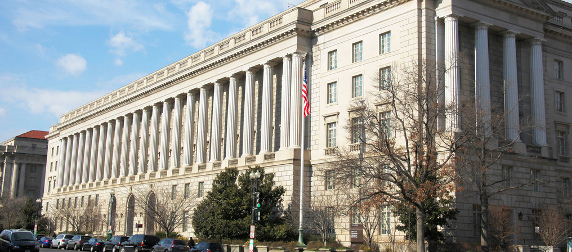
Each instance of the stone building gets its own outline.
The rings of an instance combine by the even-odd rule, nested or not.
[[[200,196],[210,188],[213,179],[223,168],[235,166],[242,170],[257,164],[275,175],[275,182],[286,189],[284,208],[297,209],[300,190],[300,163],[302,140],[307,148],[305,152],[304,193],[318,194],[329,189],[312,168],[328,161],[330,148],[350,144],[344,129],[349,119],[348,103],[381,88],[384,76],[390,76],[392,66],[403,62],[427,59],[447,64],[445,59],[462,58],[444,78],[445,103],[457,106],[476,97],[480,104],[499,104],[513,109],[507,112],[506,135],[517,142],[514,146],[533,158],[516,157],[502,161],[512,177],[526,178],[532,177],[549,183],[520,189],[497,199],[509,208],[511,217],[520,230],[513,243],[537,243],[531,213],[543,205],[560,203],[558,189],[569,184],[572,173],[570,167],[569,133],[572,120],[568,97],[572,91],[572,72],[565,71],[572,65],[572,5],[560,0],[446,0],[440,1],[400,0],[308,0],[191,55],[67,113],[50,129],[48,162],[51,169],[47,172],[43,199],[44,211],[79,198],[97,199],[105,215],[112,190],[117,193],[116,233],[133,234],[133,223],[143,223],[145,233],[156,231],[148,225],[141,210],[127,211],[134,186],[182,185],[174,189],[192,188]],[[453,240],[477,242],[476,219],[479,214],[474,202],[469,200],[456,202],[461,212],[452,228]],[[305,118],[305,139],[302,139],[302,83],[306,70],[311,114]],[[343,242],[350,242],[350,218],[336,220],[336,237]],[[532,128],[523,132],[519,130],[521,118],[531,117]],[[448,127],[456,129],[458,114],[445,118]],[[178,231],[187,236],[193,233],[188,221]],[[103,223],[95,232],[106,232]],[[378,240],[384,240],[386,235],[379,231]],[[396,220],[389,215],[384,215],[393,224]],[[58,225],[57,230],[64,231],[66,225]]]
[[[1,161],[0,165],[2,186],[0,192],[2,197],[20,197],[41,198],[44,193],[44,180],[46,169],[46,164],[48,140],[44,137],[49,133],[46,131],[32,130],[3,142],[0,145],[0,153]]]

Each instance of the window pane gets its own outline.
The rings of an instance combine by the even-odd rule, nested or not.
[[[362,60],[362,53],[363,49],[362,42],[358,42],[354,44],[353,45],[353,62],[358,62]]]
[[[380,48],[380,52],[381,54],[390,52],[390,42],[391,34],[390,32],[386,32],[386,33],[381,34]]]
[[[335,147],[336,145],[336,125],[337,123],[333,122],[335,123],[328,123],[327,126],[327,146],[328,148]]]
[[[391,82],[391,69],[390,67],[386,67],[381,69],[380,70],[380,89],[383,90],[387,90],[390,88]]]
[[[337,67],[337,51],[332,51],[328,53],[328,69],[331,70],[338,68]]]
[[[337,101],[337,82],[333,82],[328,84],[328,103],[336,103]]]
[[[363,84],[362,79],[363,81],[362,75],[357,75],[359,76],[354,76],[352,79],[353,93],[353,97],[361,97],[363,93]]]

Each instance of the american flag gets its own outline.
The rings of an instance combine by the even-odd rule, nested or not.
[[[304,67],[303,83],[302,88],[303,106],[303,113],[304,117],[308,116],[310,113],[310,108],[308,100],[307,78],[306,67],[306,66],[304,62],[303,69]]]

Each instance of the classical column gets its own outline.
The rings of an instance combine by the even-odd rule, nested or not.
[[[112,158],[113,142],[114,122],[118,122],[116,120],[112,120],[107,123],[106,141],[104,166],[103,175],[103,179],[110,179],[111,177],[111,168]]]
[[[195,103],[196,99],[194,94],[188,91],[187,95],[185,115],[185,126],[184,145],[183,162],[184,166],[188,166],[192,164],[193,147],[194,131],[193,132],[194,126],[194,117]]]
[[[457,132],[461,130],[460,127],[459,105],[460,99],[460,69],[458,64],[459,44],[458,17],[454,15],[450,15],[445,18],[445,67],[447,70],[445,74],[445,105],[449,108],[446,114],[446,130]]]
[[[532,129],[534,144],[541,146],[547,146],[546,135],[545,108],[544,86],[542,50],[542,41],[539,39],[533,39],[530,41],[531,47],[530,65],[531,93],[531,99],[532,103],[531,107],[532,111],[533,131]]]
[[[290,133],[289,148],[301,148],[301,138],[302,106],[302,96],[303,64],[303,59],[301,54],[296,52],[297,53],[292,54],[292,62],[291,97],[290,122]]]
[[[180,162],[181,138],[180,140],[181,132],[181,124],[182,108],[181,97],[176,95],[173,110],[174,115],[173,116],[173,121],[171,147],[171,167],[180,167]]]
[[[15,161],[14,162],[12,172],[11,186],[10,190],[10,194],[12,198],[17,196],[17,183],[19,171],[20,164]]]
[[[104,170],[107,162],[105,158],[106,154],[105,148],[106,150],[106,144],[106,128],[105,124],[101,124],[99,128],[98,146],[96,175],[96,181],[100,181],[105,178],[104,174]],[[109,127],[109,123],[108,122],[107,127]]]
[[[477,119],[479,123],[483,123],[478,128],[483,131],[485,137],[489,137],[491,134],[491,115],[490,84],[489,61],[488,36],[488,25],[484,23],[478,23],[475,28],[475,93],[476,97],[475,98],[477,105]]]
[[[26,163],[21,163],[20,171],[19,172],[19,176],[18,180],[19,180],[18,188],[18,192],[17,196],[21,197],[24,196],[24,188],[26,177]]]
[[[58,171],[57,184],[58,182],[58,188],[60,188],[63,186],[64,170],[65,169],[66,147],[68,141],[68,137],[63,137],[60,141],[58,157],[58,162],[59,166],[57,167]]]
[[[445,131],[446,125],[446,116],[442,113],[445,109],[445,86],[444,82],[445,64],[445,54],[444,49],[445,45],[444,36],[444,24],[443,19],[436,16],[435,19],[435,29],[436,62],[437,92],[438,98],[437,98],[439,113],[437,120],[438,131]]]
[[[152,172],[153,171],[157,171],[157,160],[158,146],[159,142],[158,141],[159,119],[159,108],[158,104],[154,104],[153,106],[151,118],[151,135],[149,145],[150,146],[149,155],[150,158],[149,167],[148,171]]]
[[[138,168],[137,159],[138,151],[139,131],[139,127],[140,121],[139,114],[136,110],[133,114],[132,121],[131,138],[130,145],[129,160],[130,158],[129,165],[129,175],[133,175],[137,173],[137,166]]]
[[[129,152],[130,152],[129,148],[130,144],[129,145],[130,134],[129,130],[130,126],[130,121],[131,121],[128,115],[127,115],[123,117],[123,128],[121,144],[120,169],[120,176],[123,177],[127,175],[129,166],[128,159],[129,161]]]
[[[226,148],[225,159],[231,159],[236,157],[236,148],[237,140],[236,142],[237,133],[236,135],[237,125],[237,99],[238,95],[237,80],[235,76],[231,76],[229,80],[228,103],[227,117],[226,124],[227,128],[226,143]]]
[[[161,129],[160,152],[161,150],[160,159],[159,170],[168,169],[169,156],[169,152],[170,118],[170,110],[171,110],[169,101],[163,101],[163,109],[161,123]]]
[[[90,157],[91,151],[90,153],[91,147],[91,141],[92,136],[91,131],[92,133],[93,129],[88,129],[85,131],[85,135],[84,142],[85,140],[84,148],[82,170],[83,170],[80,183],[87,183],[88,181],[89,175]]]
[[[85,131],[82,131],[79,136],[77,152],[76,173],[75,180],[75,184],[77,185],[81,183],[83,172],[83,158],[84,154],[85,136]]]
[[[206,147],[207,123],[207,98],[208,100],[206,87],[200,87],[199,108],[198,129],[197,137],[196,160],[197,163],[204,163],[206,159],[205,157]]]
[[[287,149],[289,145],[290,117],[290,99],[291,83],[292,65],[290,56],[283,56],[283,63],[281,95],[281,115],[280,138],[280,150]]]
[[[265,63],[263,66],[263,82],[262,107],[261,130],[261,144],[260,153],[263,153],[271,151],[272,141],[272,105],[273,73],[272,69],[273,65],[269,63]]]
[[[210,160],[211,162],[220,160],[220,153],[221,153],[220,149],[221,133],[220,134],[221,126],[221,122],[222,104],[221,100],[222,92],[222,85],[218,80],[214,85],[213,96],[213,100],[211,124],[211,129],[210,152]]]
[[[140,142],[139,157],[138,170],[138,174],[141,174],[147,172],[148,158],[148,152],[149,144],[148,146],[149,132],[149,109],[147,108],[143,108],[142,112],[141,125],[141,135]]]
[[[504,96],[504,108],[506,116],[505,123],[506,130],[505,135],[509,140],[516,142],[521,142],[519,135],[520,130],[519,115],[518,81],[517,74],[517,63],[516,50],[515,33],[510,31],[504,32],[503,55],[503,64]]]
[[[63,177],[63,186],[68,186],[69,184],[70,173],[72,156],[72,148],[74,136],[72,135],[70,136],[68,136],[68,143],[65,150],[66,153],[65,158],[65,167]]]
[[[120,117],[116,119],[115,123],[115,127],[113,140],[113,149],[111,171],[112,171],[111,176],[113,178],[118,178],[119,176],[120,162],[120,156],[122,129],[122,118]]]
[[[244,110],[244,119],[243,132],[243,156],[253,155],[254,122],[254,74],[251,70],[247,70],[246,73],[245,83],[244,102],[243,106]]]
[[[77,159],[79,138],[79,134],[75,134],[73,137],[72,150],[70,164],[70,168],[69,181],[68,185],[74,185],[75,183],[75,177],[77,169]]]
[[[90,156],[90,160],[88,168],[89,169],[89,173],[88,182],[94,182],[96,178],[97,168],[98,161],[97,158],[98,145],[97,145],[99,137],[99,132],[97,127],[103,127],[101,126],[95,126],[92,130],[92,134],[90,152],[91,150]],[[103,146],[100,147],[103,148]]]

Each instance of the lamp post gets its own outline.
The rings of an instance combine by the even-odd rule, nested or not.
[[[113,210],[115,202],[115,193],[114,189],[111,189],[110,195],[109,210],[108,216],[109,220],[108,226],[107,237],[108,240],[111,239],[112,234],[113,232],[112,228],[113,222]]]
[[[36,217],[34,221],[34,235],[37,235],[38,223],[38,218],[40,217],[41,213],[41,205],[42,201],[41,198],[37,198],[39,199],[36,199],[37,207]]]
[[[254,250],[255,225],[255,221],[258,219],[257,216],[257,210],[259,205],[258,202],[258,198],[259,194],[257,191],[258,184],[258,180],[261,176],[260,172],[257,171],[254,173],[251,172],[249,176],[251,180],[251,185],[253,201],[252,206],[252,215],[250,233],[250,237],[249,252],[253,252]]]

